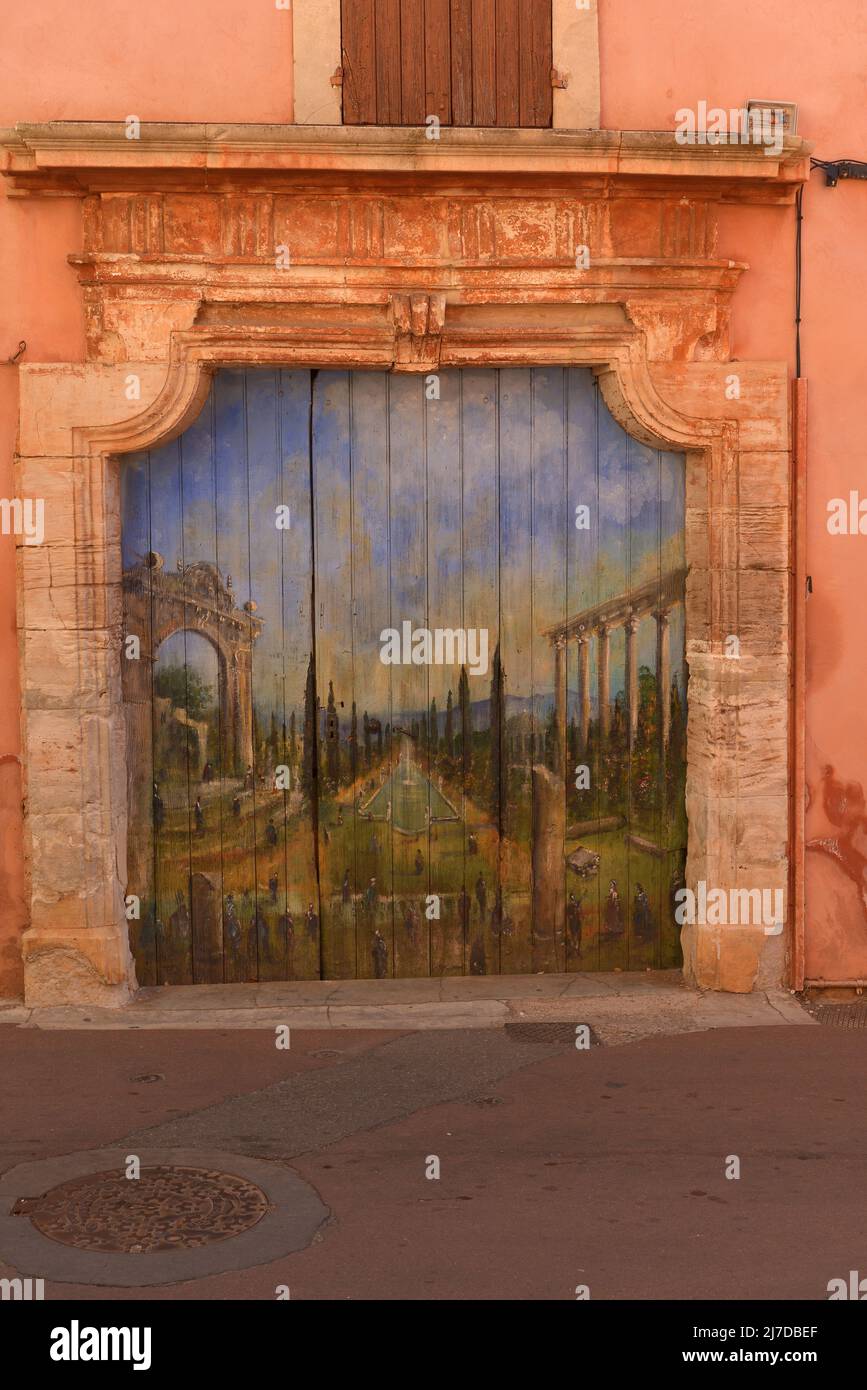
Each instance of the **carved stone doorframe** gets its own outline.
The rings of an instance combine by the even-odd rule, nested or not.
[[[234,364],[432,372],[447,367],[567,364],[592,367],[613,417],[636,439],[686,454],[686,652],[689,672],[687,780],[688,882],[728,889],[788,888],[788,827],[790,439],[786,365],[728,360],[730,301],[743,267],[713,257],[715,205],[735,187],[753,201],[789,202],[805,168],[800,147],[778,166],[722,167],[726,182],[714,186],[706,151],[699,182],[671,170],[671,150],[646,156],[643,181],[617,180],[593,166],[572,189],[559,172],[544,179],[504,168],[502,187],[483,191],[469,174],[446,187],[412,176],[349,190],[334,168],[287,188],[275,172],[252,190],[240,172],[202,189],[198,170],[187,169],[185,191],[162,170],[130,174],[126,150],[104,137],[116,160],[111,179],[78,156],[77,191],[85,204],[85,251],[69,258],[79,268],[88,316],[88,362],[23,366],[21,371],[18,494],[45,499],[45,541],[19,547],[19,615],[32,917],[23,945],[28,1003],[123,1004],[135,987],[125,919],[127,778],[121,679],[122,639],[119,456],[175,438],[197,417],[218,367]],[[781,936],[753,927],[688,926],[682,931],[686,977],[704,987],[745,990],[783,981],[791,916]],[[33,154],[33,185],[71,178],[68,153],[51,175]],[[294,238],[288,271],[276,269],[272,250],[285,227]],[[600,254],[582,271],[567,254],[577,234]],[[27,189],[26,158],[19,154],[14,179]],[[604,132],[593,160],[611,150]]]

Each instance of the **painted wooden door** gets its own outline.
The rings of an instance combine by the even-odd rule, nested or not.
[[[130,804],[128,911],[139,978],[143,983],[478,974],[671,966],[680,960],[673,908],[685,856],[684,470],[682,457],[636,444],[613,421],[586,369],[444,371],[435,377],[364,372],[222,370],[200,419],[175,442],[123,462],[124,662]]]

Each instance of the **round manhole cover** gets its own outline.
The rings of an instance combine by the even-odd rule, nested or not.
[[[188,1167],[159,1166],[142,1169],[138,1179],[128,1179],[122,1172],[105,1171],[64,1182],[35,1199],[24,1198],[16,1202],[15,1213],[28,1216],[37,1230],[54,1241],[83,1250],[113,1253],[141,1254],[194,1249],[228,1239],[249,1230],[271,1209],[265,1193],[251,1181],[228,1173]]]

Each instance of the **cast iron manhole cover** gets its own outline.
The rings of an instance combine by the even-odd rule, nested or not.
[[[526,1022],[507,1022],[504,1026],[508,1037],[517,1042],[544,1044],[553,1044],[560,1043],[574,1047],[576,1039],[576,1028],[583,1025],[574,1022],[552,1021],[528,1021]],[[591,1046],[600,1046],[601,1042],[591,1027],[589,1030]]]
[[[246,1179],[228,1173],[188,1167],[159,1166],[142,1169],[139,1179],[128,1179],[119,1171],[104,1171],[62,1183],[38,1197],[18,1199],[12,1212],[28,1216],[35,1227],[49,1239],[83,1250],[132,1254],[194,1249],[236,1236],[253,1227],[270,1209],[268,1198],[258,1186]]]
[[[867,1001],[860,1001],[852,1003],[843,1002],[839,1003],[820,1004],[814,1011],[814,1015],[819,1023],[826,1026],[851,1029],[862,1029],[867,1028]]]

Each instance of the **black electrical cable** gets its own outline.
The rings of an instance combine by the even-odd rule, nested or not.
[[[839,179],[844,178],[867,179],[867,162],[859,160],[845,159],[839,159],[831,161],[811,158],[811,169],[816,168],[821,169],[826,178],[826,187],[836,187]]]
[[[796,297],[795,316],[796,338],[796,377],[801,378],[801,332],[802,260],[803,184],[796,193]],[[810,169],[820,169],[825,175],[827,187],[836,187],[840,178],[850,178],[867,180],[867,161],[841,159],[829,161],[810,157]]]

